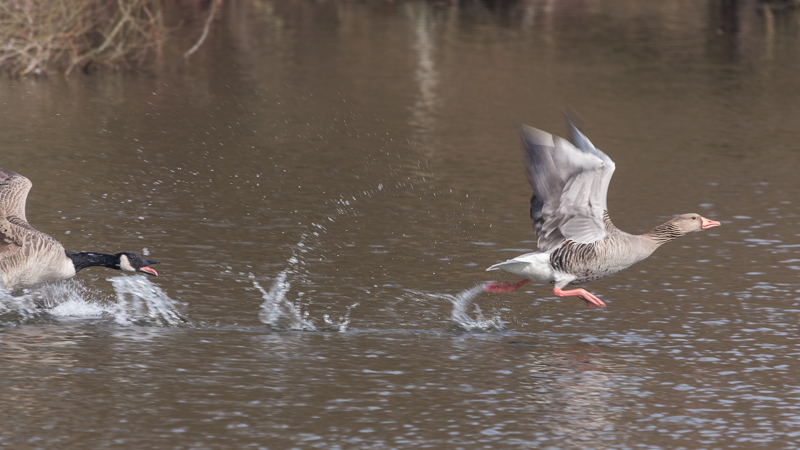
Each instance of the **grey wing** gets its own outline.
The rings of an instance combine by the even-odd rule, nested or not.
[[[606,198],[608,188],[615,166],[610,158],[591,144],[575,126],[574,131],[584,138],[578,141],[581,148],[562,138],[528,126],[520,125],[519,129],[529,182],[534,193],[531,199],[531,215],[540,250],[545,251],[558,247],[567,239],[580,243],[590,243],[604,238],[607,234],[603,217],[607,209]]]
[[[602,211],[607,211],[607,194],[609,185],[615,169],[615,164],[612,159],[599,149],[595,147],[589,139],[580,131],[580,127],[576,121],[568,112],[564,112],[567,123],[570,139],[577,148],[598,157],[603,163],[601,190],[597,196],[602,202]]]
[[[603,152],[599,149],[595,147],[593,143],[580,131],[580,122],[568,111],[564,111],[564,114],[567,121],[567,125],[569,134],[569,138],[573,145],[579,149],[594,155],[599,158],[611,168],[612,174],[615,166],[613,161]]]

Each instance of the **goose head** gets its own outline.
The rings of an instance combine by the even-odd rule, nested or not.
[[[159,261],[149,260],[143,258],[135,252],[124,252],[114,255],[118,261],[117,265],[120,270],[131,272],[139,272],[151,275],[156,276],[158,275],[157,271],[147,266],[160,263]]]
[[[720,222],[708,219],[695,213],[687,213],[689,214],[684,214],[674,217],[671,221],[674,227],[682,234],[686,234],[709,229],[714,227],[721,226]]]

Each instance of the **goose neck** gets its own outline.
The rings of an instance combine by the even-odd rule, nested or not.
[[[67,256],[71,259],[76,271],[77,272],[84,268],[94,266],[100,266],[119,269],[119,260],[115,255],[92,252],[74,252],[66,251]]]

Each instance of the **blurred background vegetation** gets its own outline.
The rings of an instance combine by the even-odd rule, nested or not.
[[[375,8],[398,12],[395,7],[404,2],[393,0],[366,2],[359,0],[326,1],[300,0],[0,0],[0,72],[15,77],[62,74],[66,76],[82,71],[88,73],[104,70],[132,70],[149,72],[175,68],[205,45],[210,45],[209,31],[215,22],[224,22],[222,33],[235,40],[244,42],[256,34],[247,25],[247,14],[260,11],[276,18],[276,23],[300,23],[294,28],[302,37],[305,24],[328,9],[337,9],[335,16],[342,31],[351,25],[348,4],[365,3]],[[618,14],[636,22],[643,7],[636,0],[603,1],[585,0],[424,0],[440,17],[445,10],[460,11],[466,17],[483,10],[491,12],[493,17],[510,22],[519,20],[543,33],[558,33],[558,29],[551,29],[529,19],[534,16],[545,17],[552,11],[570,11],[573,16],[564,26],[574,26],[570,21],[596,14]],[[789,12],[800,4],[800,0],[706,0],[712,33],[735,37],[730,43],[748,49],[762,30],[769,43],[774,39],[775,27],[796,22],[796,14]],[[688,21],[692,12],[679,0],[666,0],[659,3],[678,16],[686,15],[676,22]],[[759,16],[757,23],[749,20],[751,15]],[[249,55],[255,60],[261,55]]]
[[[164,62],[164,44],[177,29],[197,34],[194,44],[176,55],[171,55],[168,63],[187,58],[203,44],[221,0],[0,0],[0,70],[15,77],[61,73],[67,76],[79,70],[90,72],[103,68],[120,69],[134,69],[158,62]],[[186,23],[198,24],[193,27],[185,27]]]

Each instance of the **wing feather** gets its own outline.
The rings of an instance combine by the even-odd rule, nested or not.
[[[32,186],[31,180],[10,170],[0,169],[0,211],[3,211],[6,217],[10,219],[17,219],[28,225],[25,213],[26,202],[28,194]]]
[[[16,248],[15,252],[23,246],[23,241],[19,226],[25,229],[32,229],[26,220],[25,207],[27,196],[32,184],[27,178],[9,170],[0,169],[0,252],[8,257],[9,247]]]
[[[576,145],[562,138],[528,126],[520,125],[519,129],[529,182],[534,193],[531,199],[531,215],[540,250],[545,251],[559,247],[566,239],[579,243],[590,243],[602,239],[607,235],[603,216],[607,209],[606,197],[609,184],[615,168],[613,161],[589,141],[570,120],[568,116],[571,137]]]

